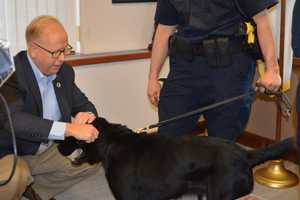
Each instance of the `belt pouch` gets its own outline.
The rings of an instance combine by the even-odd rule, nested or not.
[[[218,66],[217,52],[215,51],[217,51],[217,47],[216,43],[214,39],[207,39],[202,41],[204,53],[205,58],[206,57],[208,64],[208,65],[213,66]]]
[[[170,55],[175,57],[182,58],[188,61],[192,61],[194,59],[194,55],[192,46],[189,40],[183,37],[179,36],[171,36],[169,43],[169,51]]]
[[[216,58],[217,62],[217,66],[226,66],[231,65],[233,61],[231,49],[233,48],[237,48],[235,46],[231,46],[230,43],[229,38],[223,37],[225,38],[217,38],[216,41],[217,45]]]

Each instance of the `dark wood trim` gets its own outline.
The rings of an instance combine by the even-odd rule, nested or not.
[[[279,141],[281,140],[282,126],[282,114],[281,109],[277,107],[276,110],[276,124],[275,137],[275,141]]]
[[[282,78],[283,76],[284,56],[285,36],[285,24],[286,6],[286,2],[285,0],[281,0],[281,10],[280,33],[280,44],[279,60],[280,74]],[[276,128],[275,137],[275,141],[279,141],[281,140],[282,126],[282,114],[280,109],[278,108],[277,107],[276,118]]]
[[[150,50],[145,49],[141,49],[143,50],[139,50],[125,51],[108,53],[88,54],[77,54],[69,56],[66,58],[66,62],[72,66],[74,67],[79,66],[86,65],[99,64],[103,63],[120,62],[125,61],[142,59],[146,59],[150,58],[151,54]]]
[[[266,147],[268,145],[275,143],[275,140],[274,140],[257,135],[249,132],[244,132],[238,139],[237,141],[238,143],[255,149],[260,148]],[[287,160],[296,163],[298,163],[297,152],[297,150],[295,149],[287,154],[287,155],[282,158],[285,160]]]
[[[257,149],[258,148],[262,148],[267,146],[275,142],[276,141],[259,135],[258,135],[245,131],[238,139],[237,141],[238,143],[246,146],[249,147]]]
[[[300,67],[300,58],[294,57],[293,62],[293,67]]]
[[[286,7],[286,2],[285,0],[281,0],[281,6],[280,27],[280,43],[279,50],[280,48],[279,56],[279,60],[280,72],[281,76],[283,74],[284,58],[284,53],[285,37],[285,17],[286,11],[285,13]]]

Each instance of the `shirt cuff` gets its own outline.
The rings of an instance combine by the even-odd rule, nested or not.
[[[51,128],[48,138],[50,140],[63,140],[65,139],[65,135],[66,123],[62,122],[54,122]]]

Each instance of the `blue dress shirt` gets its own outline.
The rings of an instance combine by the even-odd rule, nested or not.
[[[64,136],[66,125],[66,123],[57,121],[61,119],[61,113],[58,104],[57,100],[52,81],[56,78],[56,75],[46,76],[42,73],[32,60],[28,54],[27,55],[28,59],[30,63],[36,79],[38,83],[39,88],[42,100],[43,112],[43,118],[46,119],[53,120],[54,122],[51,128],[48,138],[50,140],[64,140],[65,136]]]

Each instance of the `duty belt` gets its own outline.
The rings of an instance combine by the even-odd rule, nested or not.
[[[175,35],[176,36],[171,36],[169,43],[169,51],[171,56],[180,57],[185,59],[189,61],[193,60],[195,56],[203,56],[207,58],[208,62],[212,65],[226,65],[231,64],[232,60],[232,55],[243,51],[247,50],[247,46],[246,41],[244,37],[218,37],[206,39],[196,43],[191,43],[187,38]]]
[[[191,47],[193,50],[194,55],[205,56],[206,54],[207,48],[211,48],[216,49],[220,48],[223,50],[227,50],[229,54],[230,53],[233,54],[238,53],[244,50],[246,50],[245,46],[245,39],[239,38],[217,37],[219,38],[209,39],[203,40],[201,43],[197,44],[192,44]]]

